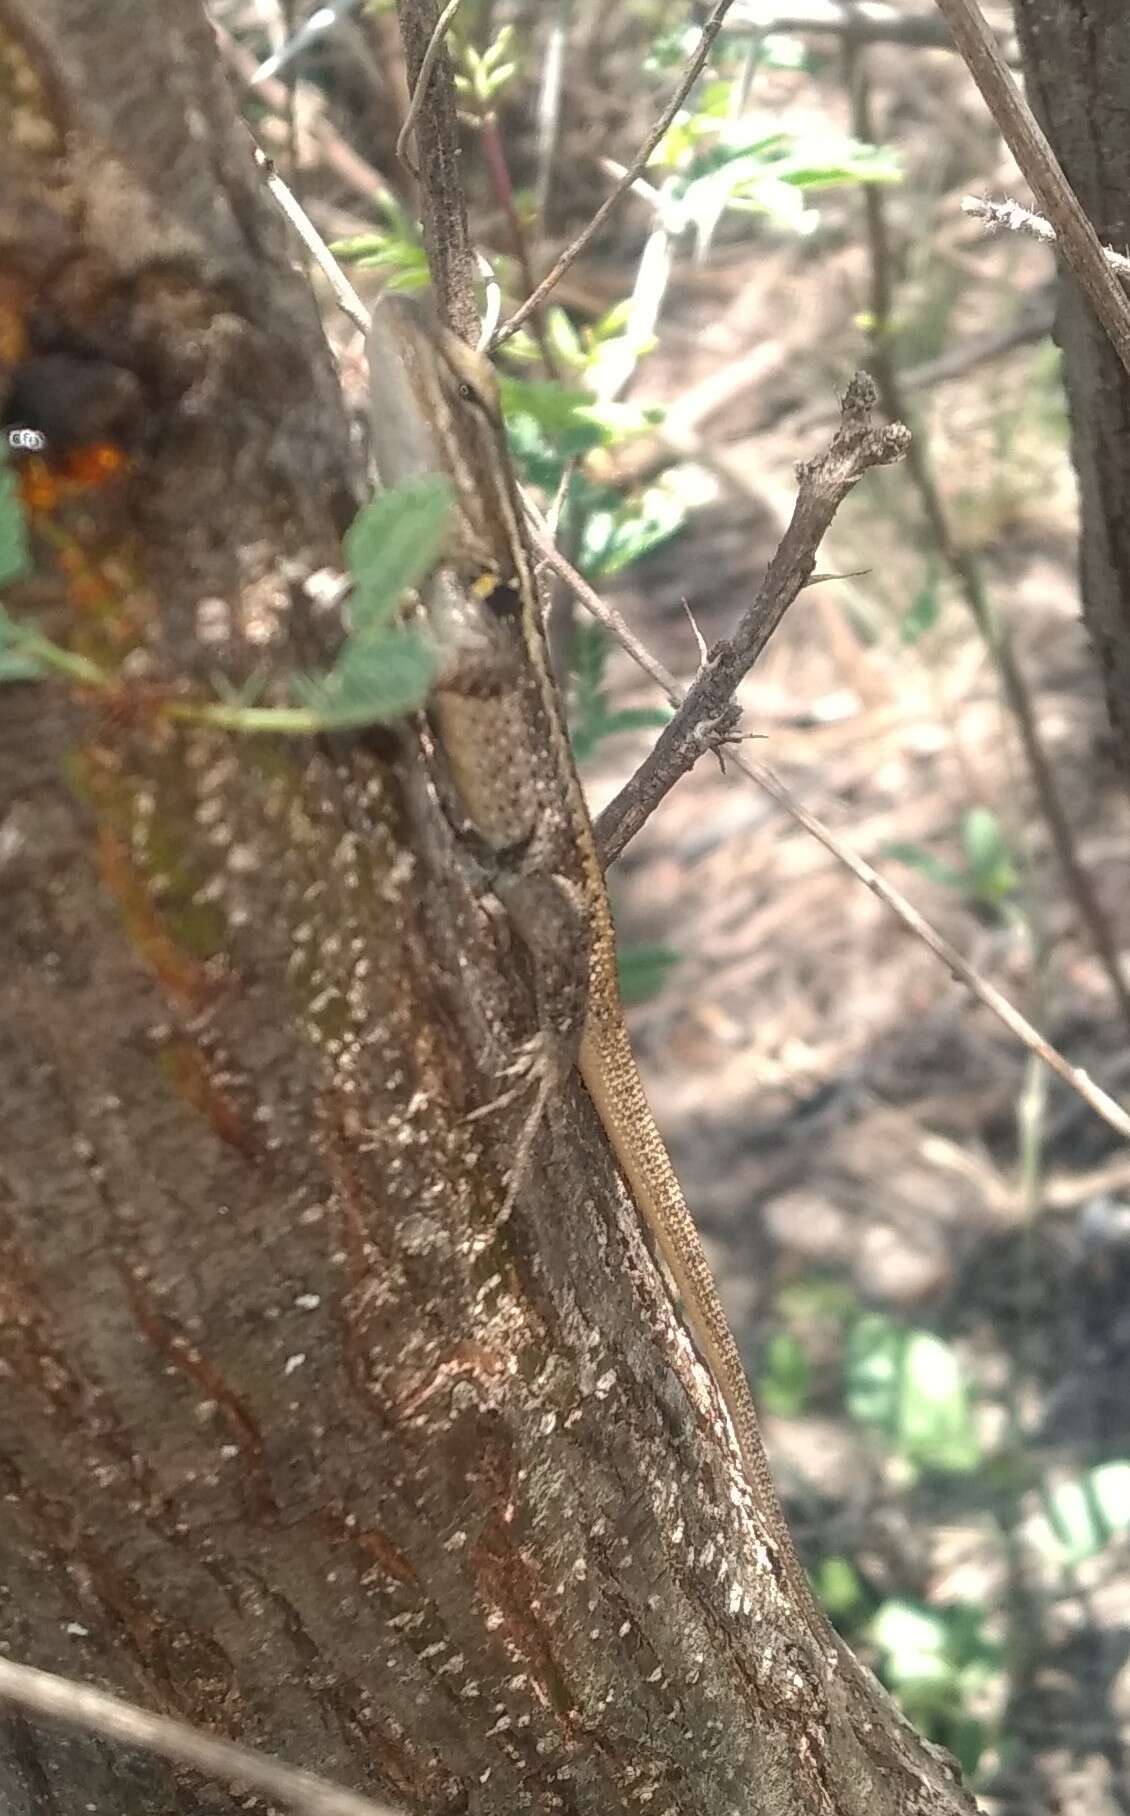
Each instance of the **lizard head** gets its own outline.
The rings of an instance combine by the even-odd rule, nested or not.
[[[384,297],[375,310],[368,343],[370,369],[372,446],[383,485],[390,486],[425,473],[440,472],[452,483],[456,498],[443,558],[466,585],[491,577],[512,584],[522,540],[495,373],[485,356],[466,345],[430,311],[401,297]]]

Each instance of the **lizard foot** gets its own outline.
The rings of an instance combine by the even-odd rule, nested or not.
[[[483,1105],[468,1113],[465,1119],[468,1123],[482,1120],[508,1107],[525,1094],[533,1081],[540,1081],[552,1068],[551,1039],[546,1033],[538,1033],[522,1044],[515,1059],[496,1075],[502,1080],[515,1080],[516,1082]]]
[[[499,1222],[506,1221],[527,1178],[535,1144],[551,1096],[560,1079],[560,1069],[555,1060],[555,1042],[543,1031],[524,1043],[515,1061],[500,1074],[501,1078],[519,1080],[486,1104],[469,1113],[466,1122],[479,1121],[511,1105],[533,1088],[533,1100],[524,1118],[511,1165],[507,1174],[506,1191]]]

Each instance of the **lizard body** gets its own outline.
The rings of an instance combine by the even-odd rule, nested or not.
[[[576,1065],[639,1209],[680,1296],[694,1337],[733,1427],[744,1470],[770,1525],[786,1576],[823,1648],[839,1644],[812,1593],[780,1508],[744,1371],[705,1253],[647,1101],[629,1041],[620,999],[614,929],[600,858],[572,753],[548,651],[530,551],[505,443],[495,374],[486,359],[405,303],[385,298],[376,311],[369,341],[374,455],[384,486],[438,470],[452,481],[456,501],[442,561],[455,585],[429,600],[430,615],[455,619],[456,655],[441,676],[428,709],[460,809],[493,868],[492,883],[533,960],[545,992],[550,1084]]]

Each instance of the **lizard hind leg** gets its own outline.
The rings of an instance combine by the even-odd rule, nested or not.
[[[533,1088],[532,1100],[524,1117],[507,1173],[505,1198],[499,1215],[499,1222],[507,1221],[528,1175],[538,1136],[550,1102],[562,1080],[555,1054],[553,1037],[538,1033],[525,1043],[518,1055],[502,1076],[519,1080],[486,1104],[470,1112],[465,1121],[480,1121],[508,1107]]]
[[[501,1077],[517,1081],[486,1105],[472,1112],[469,1120],[478,1120],[515,1102],[532,1085],[534,1094],[521,1128],[508,1174],[501,1220],[507,1219],[527,1178],[537,1139],[551,1101],[561,1092],[577,1060],[588,1004],[590,942],[580,892],[568,878],[537,873],[509,879],[502,897],[510,919],[529,955],[536,994],[538,1031],[526,1042]]]

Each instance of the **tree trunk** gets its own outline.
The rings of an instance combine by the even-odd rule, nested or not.
[[[512,1217],[499,1219],[520,1105],[471,1122],[534,1022],[505,932],[472,895],[408,731],[259,740],[172,718],[167,703],[255,677],[265,699],[296,669],[324,663],[342,629],[311,576],[336,569],[355,490],[345,418],[313,304],[261,187],[202,13],[177,0],[0,0],[0,346],[7,417],[48,437],[22,474],[37,566],[7,605],[117,678],[102,691],[47,679],[0,692],[1,1091],[6,1123],[0,1174],[0,1643],[11,1657],[97,1683],[413,1808],[937,1813],[969,1808],[946,1761],[915,1738],[849,1655],[825,1656],[776,1570],[770,1528],[741,1478],[727,1431],[579,1085],[552,1110],[545,1149]],[[11,1815],[231,1811],[243,1803],[161,1763],[0,1714],[0,1805]]]
[[[1071,276],[1061,271],[1057,339],[1062,348],[1074,461],[1080,489],[1080,566],[1083,612],[1098,656],[1121,763],[1130,774],[1130,527],[1125,502],[1130,493],[1130,380]],[[1103,243],[1122,251],[1130,241],[1130,134],[1126,119],[1126,97],[1130,89],[1130,14],[1121,0],[1013,0],[1029,98],[1075,192]]]

